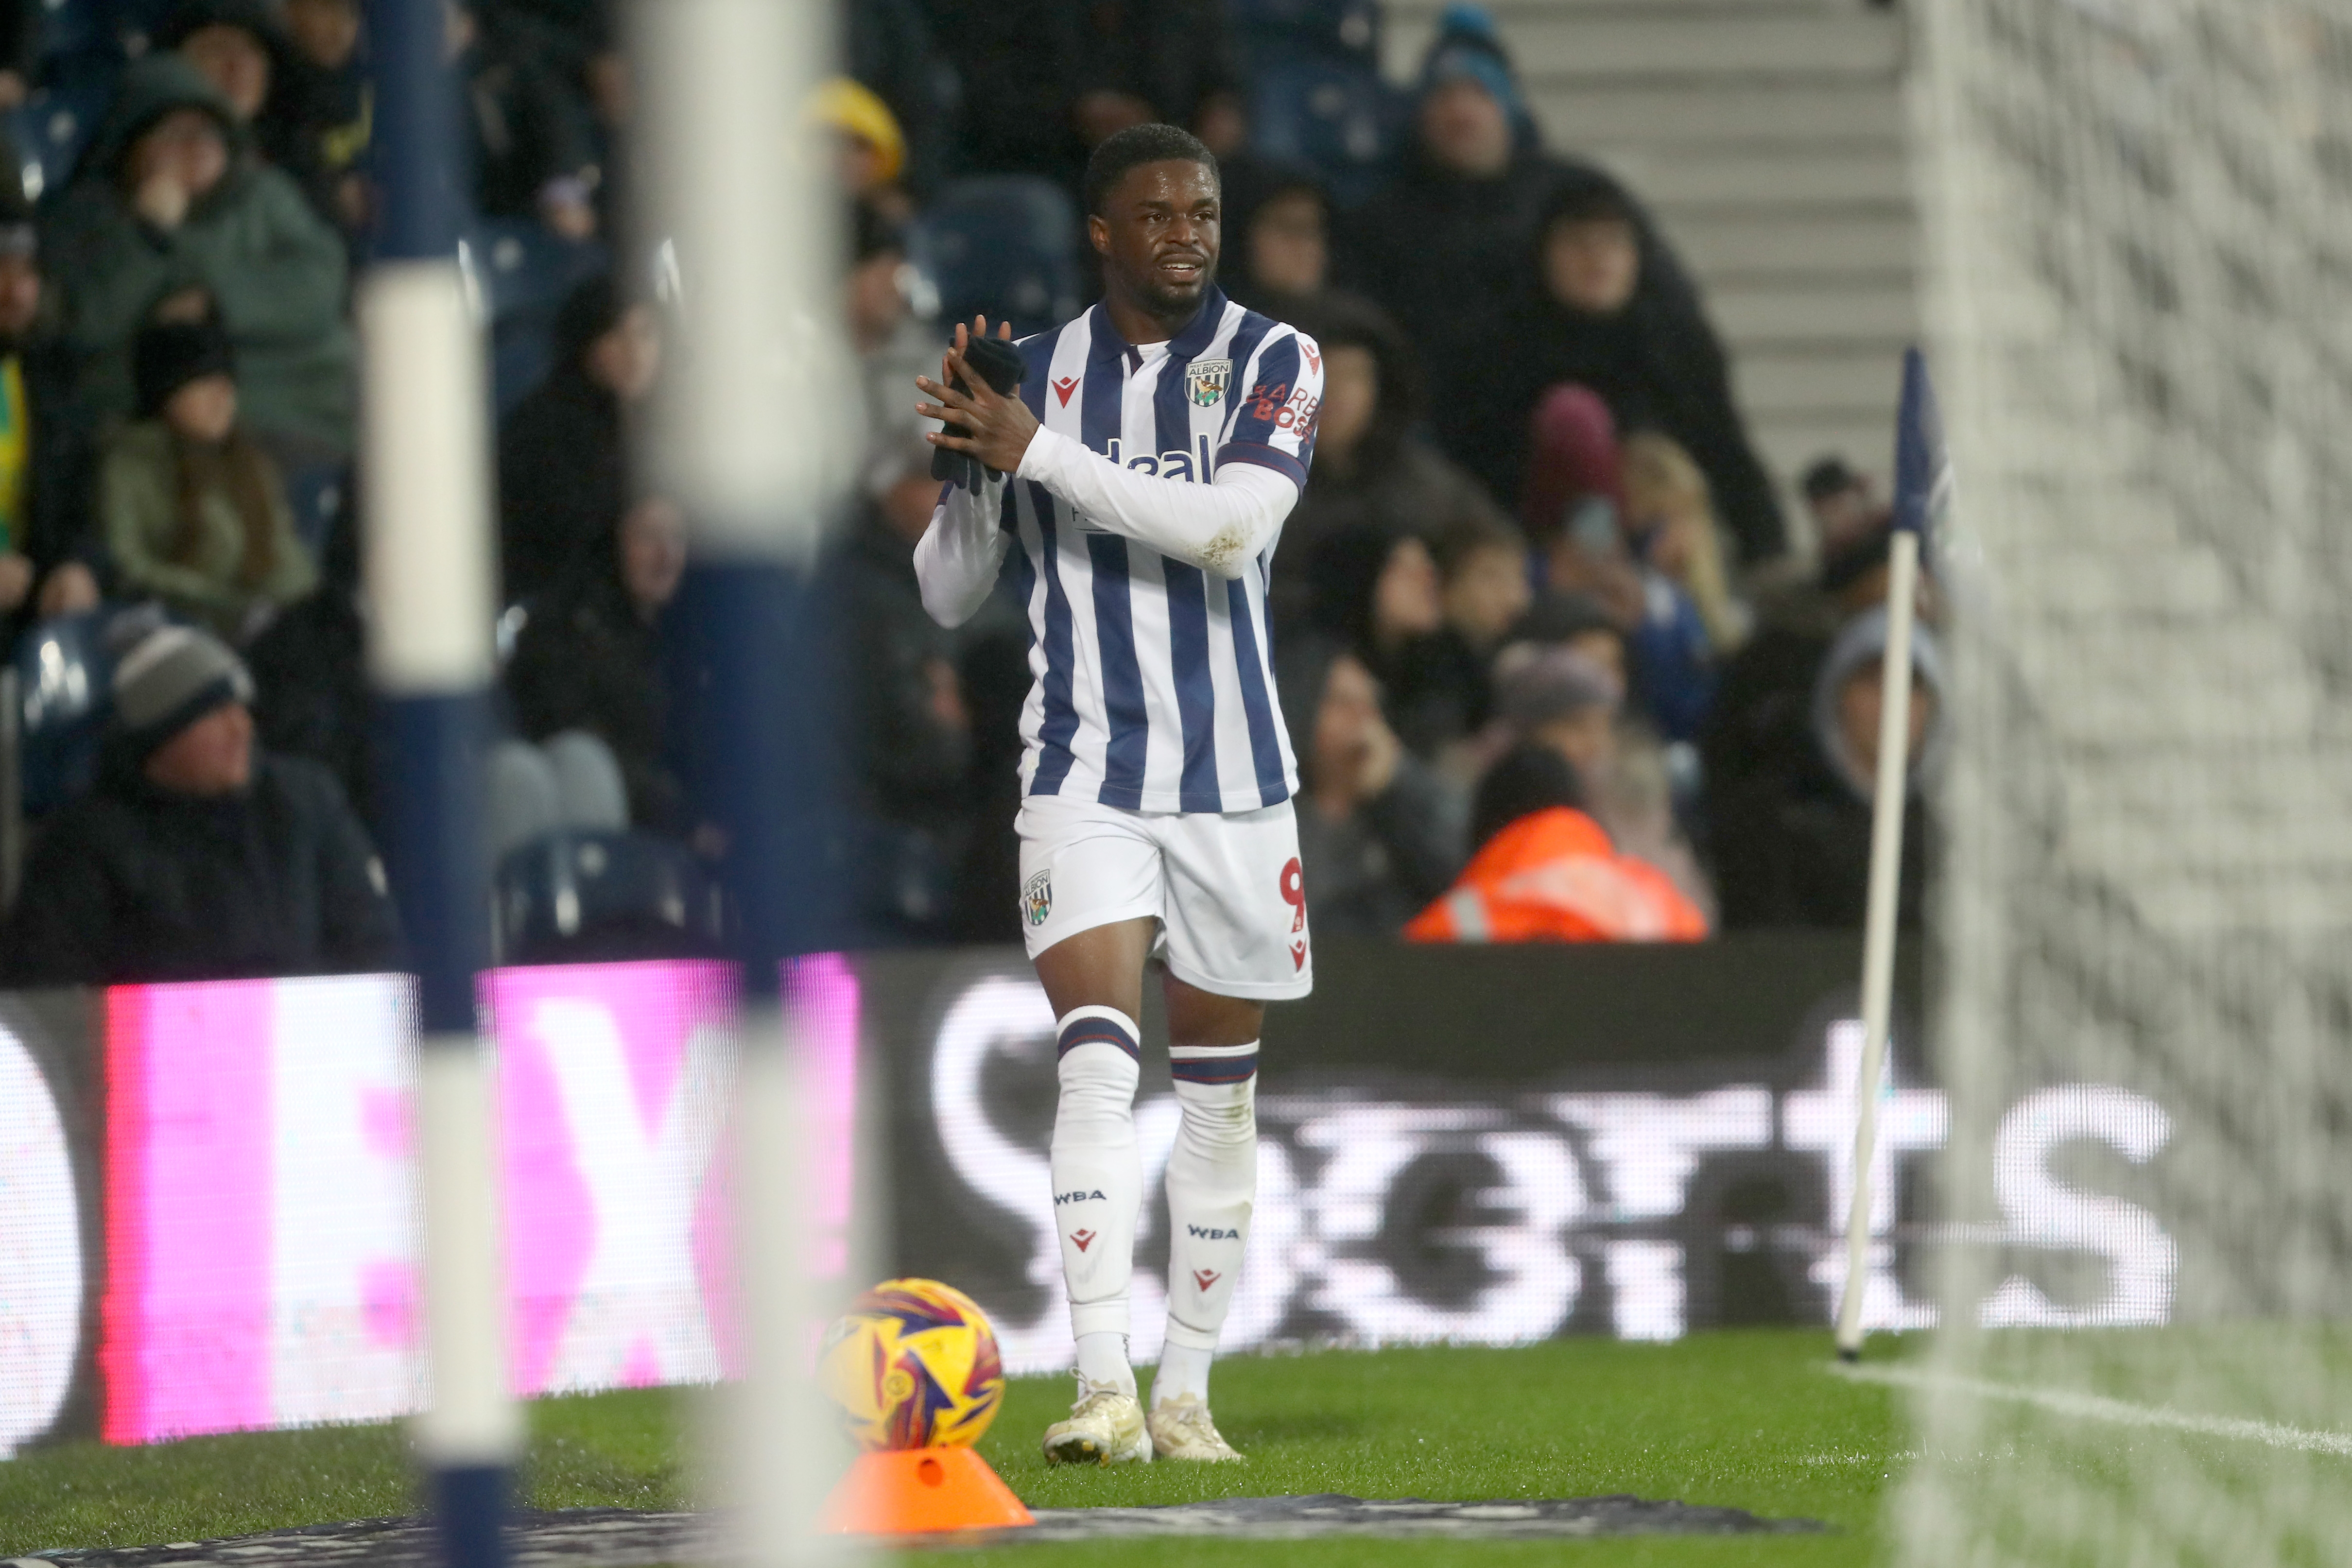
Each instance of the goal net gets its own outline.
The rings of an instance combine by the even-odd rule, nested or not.
[[[1923,1451],[1898,1503],[1905,1563],[2274,1563],[2336,1561],[2352,1525],[2352,0],[1921,0],[1916,116],[1933,338],[1958,494],[1938,568],[1949,601],[1958,746],[1943,812],[1948,834],[1939,911],[1938,1063],[1951,1094],[1951,1155],[1942,1168],[1941,1330],[1925,1357],[1888,1374],[1911,1387]]]

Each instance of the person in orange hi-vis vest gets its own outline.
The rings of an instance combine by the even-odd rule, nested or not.
[[[1454,885],[1405,926],[1403,936],[1416,942],[1696,941],[1709,935],[1704,913],[1657,868],[1617,851],[1601,824],[1571,802],[1580,796],[1568,764],[1547,747],[1528,745],[1498,762],[1481,789],[1478,815],[1484,841]]]

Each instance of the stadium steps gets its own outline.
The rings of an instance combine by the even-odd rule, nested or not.
[[[1532,107],[1554,151],[1593,158],[1619,172],[1645,198],[1699,279],[1734,359],[1735,385],[1762,454],[1785,487],[1810,459],[1832,449],[1882,476],[1889,468],[1901,349],[1918,335],[1917,235],[1907,166],[1902,80],[1908,44],[1902,16],[1853,0],[1489,0],[1521,71]],[[1412,80],[1444,0],[1388,0],[1384,67],[1394,79]]]

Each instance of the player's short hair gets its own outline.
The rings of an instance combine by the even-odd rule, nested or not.
[[[1108,137],[1094,149],[1085,171],[1082,189],[1087,214],[1103,216],[1108,194],[1129,171],[1143,164],[1170,161],[1190,161],[1204,166],[1222,186],[1222,179],[1215,157],[1202,141],[1177,126],[1155,122],[1129,127]]]

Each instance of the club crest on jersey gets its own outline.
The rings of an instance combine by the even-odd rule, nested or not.
[[[1186,373],[1186,388],[1189,398],[1195,404],[1204,407],[1213,406],[1223,398],[1230,383],[1233,367],[1231,359],[1193,361],[1189,364]]]
[[[1049,872],[1041,871],[1029,880],[1024,887],[1022,897],[1023,911],[1029,925],[1034,927],[1041,926],[1049,916],[1052,905],[1052,894]]]

